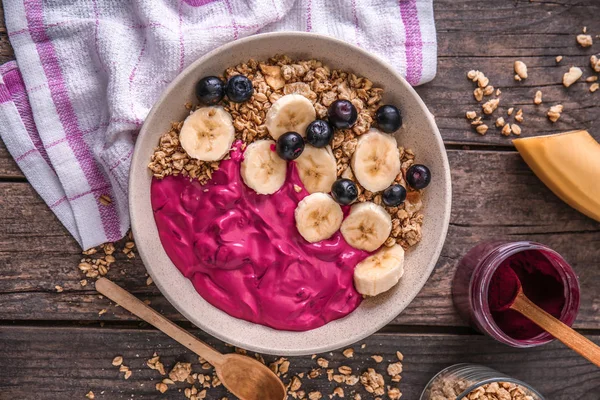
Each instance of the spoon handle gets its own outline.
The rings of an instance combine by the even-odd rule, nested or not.
[[[585,337],[563,323],[536,305],[524,295],[520,293],[515,300],[511,308],[521,313],[570,348],[600,368],[600,347]]]
[[[101,278],[96,281],[96,290],[108,298],[115,302],[141,319],[152,325],[167,335],[203,358],[216,367],[222,363],[223,355],[210,346],[195,337],[148,306],[128,292],[113,282],[105,278]]]

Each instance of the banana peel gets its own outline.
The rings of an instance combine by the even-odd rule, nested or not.
[[[558,134],[516,139],[513,143],[525,161],[542,182],[567,204],[591,218],[600,222],[600,145],[586,130],[578,130]]]

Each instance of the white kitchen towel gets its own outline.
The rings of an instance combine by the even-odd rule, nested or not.
[[[84,249],[123,237],[128,229],[127,178],[136,135],[152,105],[171,80],[189,64],[207,52],[227,42],[257,33],[289,30],[314,32],[334,36],[364,48],[386,60],[415,86],[433,79],[436,71],[436,38],[431,0],[54,0],[4,0],[3,4],[9,38],[17,59],[0,67],[0,136],[27,178],[48,205]]]

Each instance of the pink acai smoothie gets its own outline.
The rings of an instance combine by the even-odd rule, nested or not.
[[[304,188],[297,193],[293,185],[302,186],[294,162],[289,162],[286,183],[274,195],[259,195],[245,185],[240,175],[240,164],[244,158],[238,141],[232,150],[230,159],[222,161],[210,182],[203,186],[198,182],[182,176],[169,176],[161,180],[153,179],[151,190],[152,206],[161,241],[169,257],[185,277],[191,280],[199,294],[211,304],[235,317],[283,330],[302,331],[316,328],[350,313],[361,303],[361,296],[355,289],[353,283],[354,266],[370,254],[353,248],[345,242],[339,231],[330,239],[311,244],[301,237],[295,225],[294,212],[298,202],[309,194]]]

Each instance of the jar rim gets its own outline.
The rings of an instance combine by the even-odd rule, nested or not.
[[[537,346],[551,342],[555,339],[547,332],[543,332],[531,338],[525,339],[515,339],[504,332],[497,324],[492,315],[488,300],[488,291],[491,278],[502,262],[514,254],[529,250],[538,251],[546,258],[560,275],[564,288],[565,303],[558,320],[570,326],[574,321],[579,309],[579,296],[574,295],[573,288],[580,292],[579,282],[575,273],[572,268],[561,255],[547,246],[536,242],[528,241],[516,241],[502,244],[490,252],[484,259],[480,261],[479,265],[487,264],[488,266],[477,279],[474,274],[468,291],[474,306],[478,308],[485,324],[480,324],[482,329],[502,342],[511,346],[523,348]],[[565,318],[572,314],[573,318]],[[476,297],[476,293],[481,294]]]

